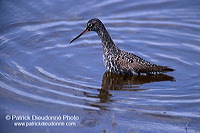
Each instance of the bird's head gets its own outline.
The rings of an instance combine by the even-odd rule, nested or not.
[[[86,29],[79,35],[76,37],[71,41],[69,42],[71,43],[77,39],[81,36],[89,31],[98,31],[99,29],[99,27],[102,23],[99,19],[95,18],[91,19],[87,22],[87,24]]]

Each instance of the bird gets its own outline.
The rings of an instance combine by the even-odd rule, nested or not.
[[[70,41],[70,44],[81,36],[89,31],[95,31],[98,35],[99,36],[102,43],[103,59],[104,64],[106,69],[106,71],[113,73],[125,75],[153,75],[167,72],[174,71],[176,70],[168,67],[169,66],[164,66],[158,65],[151,63],[136,55],[122,50],[118,48],[116,44],[113,41],[107,30],[102,22],[97,18],[92,18],[94,19],[90,19],[87,23],[86,29],[79,35]]]

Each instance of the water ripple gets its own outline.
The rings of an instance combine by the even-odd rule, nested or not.
[[[1,83],[0,92],[2,101],[0,106],[4,113],[12,112],[26,112],[28,115],[31,111],[26,108],[36,105],[32,112],[44,113],[51,112],[54,114],[63,113],[75,113],[81,117],[80,124],[82,128],[75,128],[79,131],[87,128],[88,132],[91,128],[109,132],[113,129],[127,129],[126,132],[132,132],[133,127],[138,132],[158,131],[154,125],[160,126],[159,131],[161,132],[167,129],[174,132],[173,128],[178,132],[185,132],[185,124],[188,123],[188,132],[199,131],[199,106],[200,101],[199,96],[199,80],[200,76],[199,69],[200,64],[199,59],[199,54],[200,50],[199,43],[200,39],[199,32],[200,28],[199,9],[199,1],[172,1],[168,0],[162,1],[158,0],[154,1],[136,1],[132,2],[119,0],[115,1],[90,1],[77,3],[76,1],[67,1],[59,0],[55,2],[47,0],[38,2],[6,1],[1,2],[1,7],[0,61],[0,71]],[[85,28],[87,21],[95,17],[100,18],[107,28],[115,43],[123,50],[128,51],[156,64],[170,66],[176,70],[175,72],[153,76],[126,76],[107,73],[103,64],[102,57],[102,50],[101,41],[95,32],[89,32],[70,45],[69,41],[82,32]],[[56,111],[58,106],[64,110]],[[103,127],[105,124],[113,126]],[[40,108],[43,105],[46,109]],[[148,127],[145,130],[144,125]]]

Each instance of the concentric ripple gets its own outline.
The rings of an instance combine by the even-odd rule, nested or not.
[[[79,4],[73,1],[66,2],[62,1],[56,2],[46,0],[39,3],[32,1],[26,2],[20,2],[24,7],[13,1],[3,1],[1,7],[0,53],[0,100],[2,101],[0,105],[1,114],[5,115],[14,113],[19,114],[49,114],[57,115],[60,114],[75,114],[80,116],[79,126],[75,129],[80,132],[84,129],[89,132],[93,132],[94,130],[103,131],[136,132],[158,132],[162,132],[167,130],[173,132],[185,132],[186,124],[190,132],[199,131],[200,113],[200,97],[199,90],[200,86],[199,82],[200,74],[199,68],[200,64],[200,45],[199,47],[200,38],[199,34],[200,28],[200,23],[198,2],[162,1],[137,1],[133,2],[125,1],[89,1]],[[114,41],[120,49],[133,53],[147,60],[156,64],[169,66],[177,70],[174,72],[165,74],[144,76],[126,76],[113,74],[105,71],[102,59],[102,51],[101,42],[96,33],[92,32],[85,34],[71,44],[69,44],[70,40],[82,32],[85,28],[87,21],[97,16],[105,25]]]

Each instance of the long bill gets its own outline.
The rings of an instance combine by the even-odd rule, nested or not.
[[[88,31],[87,27],[83,32],[72,40],[69,42],[71,43],[77,39],[84,34],[88,32]]]

